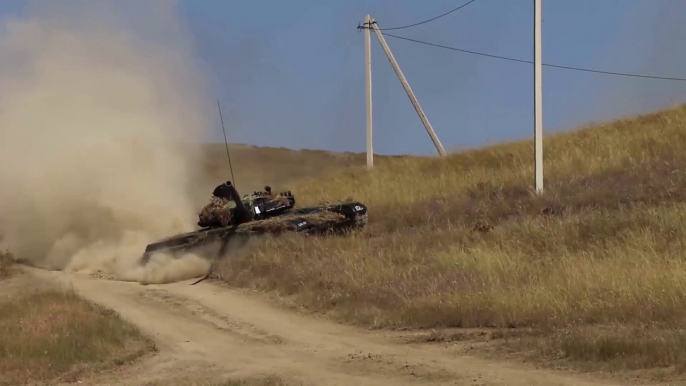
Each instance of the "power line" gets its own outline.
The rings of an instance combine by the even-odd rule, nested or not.
[[[668,77],[636,74],[607,71],[597,70],[575,67],[543,63],[542,66],[578,71],[595,73],[611,75],[643,78],[678,81],[686,81],[686,78]],[[470,54],[489,57],[504,60],[530,64],[535,63],[532,61],[519,59],[508,57],[489,54],[452,47],[436,44],[385,33],[382,35],[412,42],[436,47]],[[365,29],[369,27],[361,27]]]
[[[427,23],[442,17],[459,10],[476,1],[477,0],[472,0],[460,6],[445,13],[430,19],[424,21],[409,25],[396,27],[379,29],[380,30],[384,31],[385,30],[390,30],[403,29],[408,28]]]
[[[386,33],[382,35],[409,41],[426,45],[462,52],[476,55],[485,56],[493,58],[524,63],[533,64],[533,61],[524,60],[489,54],[473,51],[452,47],[431,43],[408,38],[390,34]]]

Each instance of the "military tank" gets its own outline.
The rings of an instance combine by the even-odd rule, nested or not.
[[[191,252],[209,258],[224,256],[229,246],[241,246],[256,235],[277,235],[288,232],[310,235],[339,234],[352,230],[363,228],[367,222],[367,208],[363,203],[353,200],[344,200],[297,208],[295,197],[290,191],[273,193],[268,185],[263,191],[256,191],[239,199],[239,195],[234,186],[229,181],[214,189],[212,200],[199,215],[198,230],[169,237],[147,245],[141,261],[145,265],[156,252],[176,256]],[[214,212],[210,216],[206,212],[211,212],[214,207]]]

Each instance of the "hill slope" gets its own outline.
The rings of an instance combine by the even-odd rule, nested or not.
[[[533,327],[533,333],[506,344],[511,348],[535,348],[535,356],[572,360],[594,368],[621,368],[638,369],[664,365],[682,368],[686,362],[686,337],[678,329],[686,316],[686,267],[684,262],[686,215],[686,105],[653,114],[620,120],[574,132],[544,138],[546,191],[542,196],[532,195],[533,169],[533,142],[527,141],[500,145],[439,159],[405,157],[380,163],[371,173],[357,167],[289,185],[303,204],[351,195],[370,206],[370,223],[365,231],[350,238],[314,238],[287,237],[269,241],[241,259],[225,259],[218,276],[234,285],[254,287],[289,295],[312,310],[328,311],[338,319],[378,327]]]
[[[244,145],[229,145],[232,166],[237,186],[243,188],[246,192],[261,189],[266,185],[271,185],[275,188],[307,178],[317,178],[327,173],[353,167],[366,165],[366,153],[338,153],[319,150],[295,150],[283,148],[259,147]],[[231,173],[227,157],[225,145],[221,144],[207,144],[203,146],[207,176],[214,184],[230,178]],[[386,159],[400,157],[375,156],[375,162],[382,162]]]

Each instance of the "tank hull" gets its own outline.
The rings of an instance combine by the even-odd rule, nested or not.
[[[249,241],[252,237],[262,235],[277,235],[289,232],[304,234],[318,234],[339,233],[362,228],[367,224],[367,207],[362,203],[355,201],[349,202],[331,203],[300,208],[272,217],[236,225],[231,225],[223,227],[203,228],[195,231],[177,235],[151,243],[146,248],[141,260],[141,264],[147,264],[153,254],[159,253],[175,256],[192,253],[209,258],[213,258],[221,256],[228,252],[229,245],[233,247],[239,246]]]

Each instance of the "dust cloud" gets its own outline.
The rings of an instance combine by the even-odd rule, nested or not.
[[[177,261],[157,255],[146,269],[137,265],[147,243],[159,238],[194,229],[198,214],[190,193],[199,173],[201,155],[189,144],[203,140],[212,122],[206,117],[214,99],[206,99],[203,75],[194,62],[192,46],[171,2],[131,3],[80,2],[76,4],[38,2],[28,6],[26,16],[1,20],[0,29],[0,126],[0,247],[7,248],[18,258],[46,268],[85,272],[100,271],[122,279],[150,283],[187,279],[206,272],[209,263],[191,254]]]

